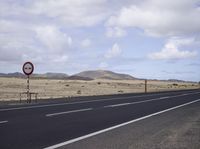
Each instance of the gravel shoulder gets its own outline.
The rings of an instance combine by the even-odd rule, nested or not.
[[[199,149],[200,147],[200,102],[198,102],[193,104],[171,111],[139,121],[111,131],[97,135],[81,141],[70,144],[60,148],[65,149],[98,149]]]

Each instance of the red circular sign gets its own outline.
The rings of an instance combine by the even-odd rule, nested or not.
[[[25,62],[22,69],[24,73],[24,74],[29,75],[31,75],[33,73],[34,69],[34,65],[30,62]]]

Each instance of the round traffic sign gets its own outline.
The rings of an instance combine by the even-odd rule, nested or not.
[[[25,62],[22,69],[24,73],[24,74],[29,75],[31,75],[33,73],[34,69],[34,65],[30,62]]]

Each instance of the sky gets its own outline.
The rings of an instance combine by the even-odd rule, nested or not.
[[[178,79],[192,81],[200,81],[200,0],[0,0],[0,73],[21,72],[23,63],[27,61],[31,61],[35,67],[34,73],[57,72],[71,74],[86,70],[109,70],[121,73],[126,73],[138,78],[157,79]]]

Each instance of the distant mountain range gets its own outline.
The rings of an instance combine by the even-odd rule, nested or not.
[[[40,74],[36,74],[30,75],[34,78],[40,78],[57,79],[61,79],[78,80],[89,80],[100,79],[117,80],[130,80],[137,79],[131,76],[132,75],[116,73],[111,71],[103,70],[92,70],[90,71],[84,71],[70,76],[66,74],[62,73],[50,73]],[[13,73],[0,73],[0,77],[19,77],[23,78],[26,77],[23,73],[17,72]]]
[[[61,73],[47,73],[43,74],[32,74],[31,77],[36,78],[42,78],[57,79],[65,79],[69,77],[67,74]],[[0,73],[0,77],[17,77],[24,78],[26,77],[23,73],[17,72],[13,73],[6,73],[8,74],[4,73]]]
[[[19,72],[14,72],[16,73],[0,73],[0,77],[25,77],[25,75]]]
[[[35,74],[31,75],[32,77],[37,78],[50,78],[55,79],[53,78],[59,79],[60,78],[61,79],[68,78],[68,75],[63,73],[47,73],[43,74]],[[4,73],[0,73],[0,77],[19,77],[23,78],[26,77],[23,73],[17,72],[13,73],[6,73],[8,74]]]
[[[66,79],[70,76],[64,73],[53,73],[47,72],[49,73],[41,74],[33,74],[33,77],[38,78],[43,78],[56,79]]]
[[[105,70],[93,70],[91,71],[84,71],[74,75],[74,76],[85,77],[91,78],[94,79],[102,79],[117,80],[130,80],[137,79],[132,76],[127,74],[123,74],[117,73],[111,71]]]
[[[52,73],[50,72],[42,74],[35,74],[31,75],[31,77],[36,78],[58,79],[75,80],[85,80],[87,81],[97,79],[117,80],[141,80],[143,79],[136,78],[132,76],[131,75],[118,73],[106,70],[92,70],[88,71],[84,71],[70,76],[64,73]],[[24,78],[26,77],[23,73],[17,72],[13,73],[0,73],[0,77],[13,77]],[[162,81],[179,82],[189,82],[187,81],[180,80],[174,79],[171,79],[167,80],[159,80]]]

